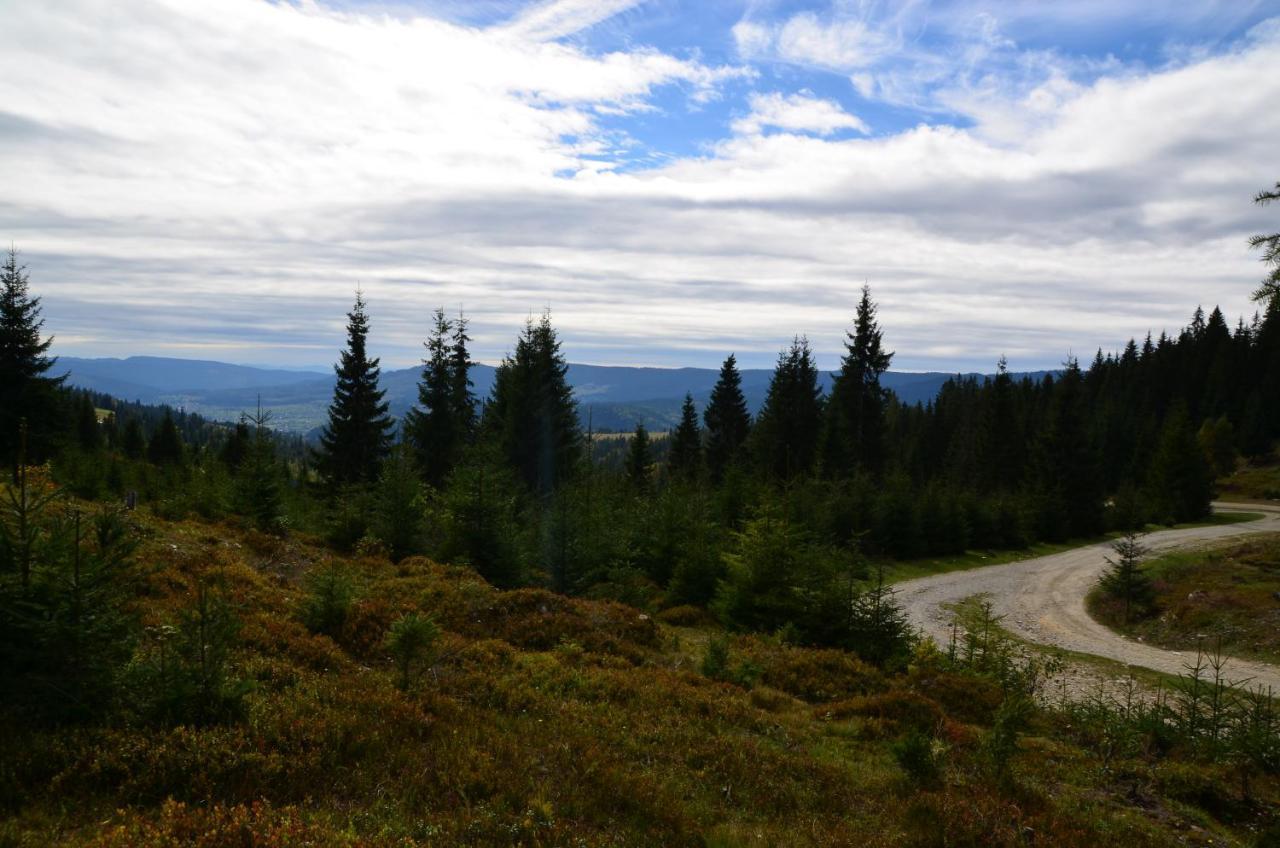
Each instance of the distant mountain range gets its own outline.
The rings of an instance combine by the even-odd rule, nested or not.
[[[263,409],[271,411],[274,426],[291,432],[310,433],[323,423],[334,385],[333,373],[251,367],[211,361],[142,356],[119,359],[91,359],[62,356],[58,358],[57,373],[69,373],[69,383],[125,399],[181,407],[213,419],[234,420],[257,405],[260,396]],[[683,368],[678,369],[570,364],[567,376],[578,400],[583,421],[599,431],[632,429],[638,421],[654,431],[675,426],[685,392],[691,393],[700,408],[707,401],[718,376],[717,369]],[[932,400],[946,380],[957,375],[939,372],[914,373],[889,371],[882,382],[907,404]],[[393,415],[401,416],[415,403],[420,368],[383,371],[382,380]],[[743,369],[742,389],[753,412],[762,407],[772,371],[768,369]],[[493,384],[495,367],[479,364],[471,371],[477,397],[486,398]],[[830,390],[830,374],[821,372],[822,388]],[[1029,372],[1035,378],[1048,372]]]

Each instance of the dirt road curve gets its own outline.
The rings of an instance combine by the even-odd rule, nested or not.
[[[914,625],[942,645],[949,643],[952,615],[942,607],[975,595],[987,595],[1009,631],[1031,642],[1067,649],[1173,674],[1182,673],[1194,654],[1165,650],[1125,638],[1093,620],[1085,610],[1084,597],[1106,566],[1105,557],[1112,552],[1107,544],[1097,544],[1039,558],[916,579],[897,584],[898,597]],[[1194,547],[1217,540],[1263,532],[1280,532],[1280,507],[1215,503],[1215,509],[1266,514],[1264,519],[1238,524],[1150,532],[1142,541],[1156,552],[1163,552],[1182,547]],[[1231,658],[1224,669],[1231,681],[1250,681],[1249,686],[1269,686],[1280,693],[1280,666]]]

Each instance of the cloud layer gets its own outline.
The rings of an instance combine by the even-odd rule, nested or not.
[[[899,4],[883,15],[837,6],[777,15],[753,5],[724,34],[737,58],[711,62],[696,43],[591,45],[587,32],[604,21],[624,31],[647,5],[629,0],[544,2],[483,24],[457,24],[424,11],[381,14],[303,3],[70,0],[10,9],[0,67],[0,234],[19,245],[62,351],[80,354],[166,353],[258,362],[325,363],[341,343],[342,317],[357,284],[371,301],[378,347],[396,365],[413,361],[431,309],[440,304],[472,314],[481,359],[497,359],[526,315],[551,306],[574,361],[710,365],[732,349],[748,364],[765,364],[794,332],[807,332],[831,365],[860,286],[871,282],[900,368],[980,368],[1005,352],[1015,367],[1038,367],[1182,322],[1200,301],[1241,313],[1258,271],[1243,238],[1269,223],[1248,198],[1275,179],[1280,30],[1274,19],[1199,43],[1177,31],[1159,61],[1023,46],[1039,36],[1021,4]],[[642,130],[653,122],[720,127],[698,154],[665,155]],[[884,129],[860,104],[915,117],[907,125]],[[1207,32],[1208,22],[1187,12],[1186,32]],[[941,33],[931,53],[920,46],[924,31]]]

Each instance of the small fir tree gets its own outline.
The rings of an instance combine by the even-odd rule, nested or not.
[[[1151,550],[1140,541],[1140,534],[1132,530],[1111,545],[1116,556],[1107,558],[1108,568],[1100,578],[1099,585],[1104,594],[1122,604],[1123,620],[1127,623],[1148,612],[1154,600],[1154,592],[1150,579],[1141,566]]]

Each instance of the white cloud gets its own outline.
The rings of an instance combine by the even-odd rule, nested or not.
[[[759,134],[768,126],[787,131],[812,132],[825,137],[841,130],[851,130],[865,134],[870,131],[866,124],[858,117],[847,112],[835,101],[815,97],[809,92],[786,95],[775,92],[767,94],[752,93],[749,102],[751,111],[748,115],[733,122],[732,129],[737,134]]]
[[[537,40],[553,40],[578,33],[640,4],[645,0],[546,0],[525,10],[503,28],[509,34],[518,38]]]
[[[156,0],[21,4],[6,16],[6,49],[0,53],[0,236],[22,248],[63,353],[142,353],[168,343],[171,354],[239,346],[238,360],[326,361],[341,343],[343,314],[357,281],[370,295],[377,348],[394,364],[414,361],[431,307],[464,307],[473,315],[479,354],[490,361],[505,351],[525,315],[551,304],[572,360],[708,364],[731,349],[764,366],[794,332],[807,332],[830,364],[864,278],[872,283],[900,367],[975,367],[1006,351],[1016,367],[1033,367],[1182,321],[1198,301],[1242,311],[1259,270],[1243,239],[1270,224],[1248,199],[1274,179],[1280,30],[1260,28],[1252,40],[1167,70],[1103,69],[1096,81],[1054,72],[1062,57],[1006,56],[992,81],[924,64],[930,98],[977,117],[969,129],[938,123],[878,137],[836,136],[837,129],[864,131],[857,117],[811,94],[756,94],[732,138],[651,171],[628,171],[616,121],[656,110],[655,91],[674,85],[694,99],[748,73],[644,47],[597,54],[547,36],[591,24],[587,5],[566,4],[533,34],[463,26],[423,17],[396,19],[248,0],[203,4]],[[879,65],[850,71],[875,93],[919,95],[918,81]],[[764,28],[763,41],[739,24],[737,43],[775,50],[784,27]]]

